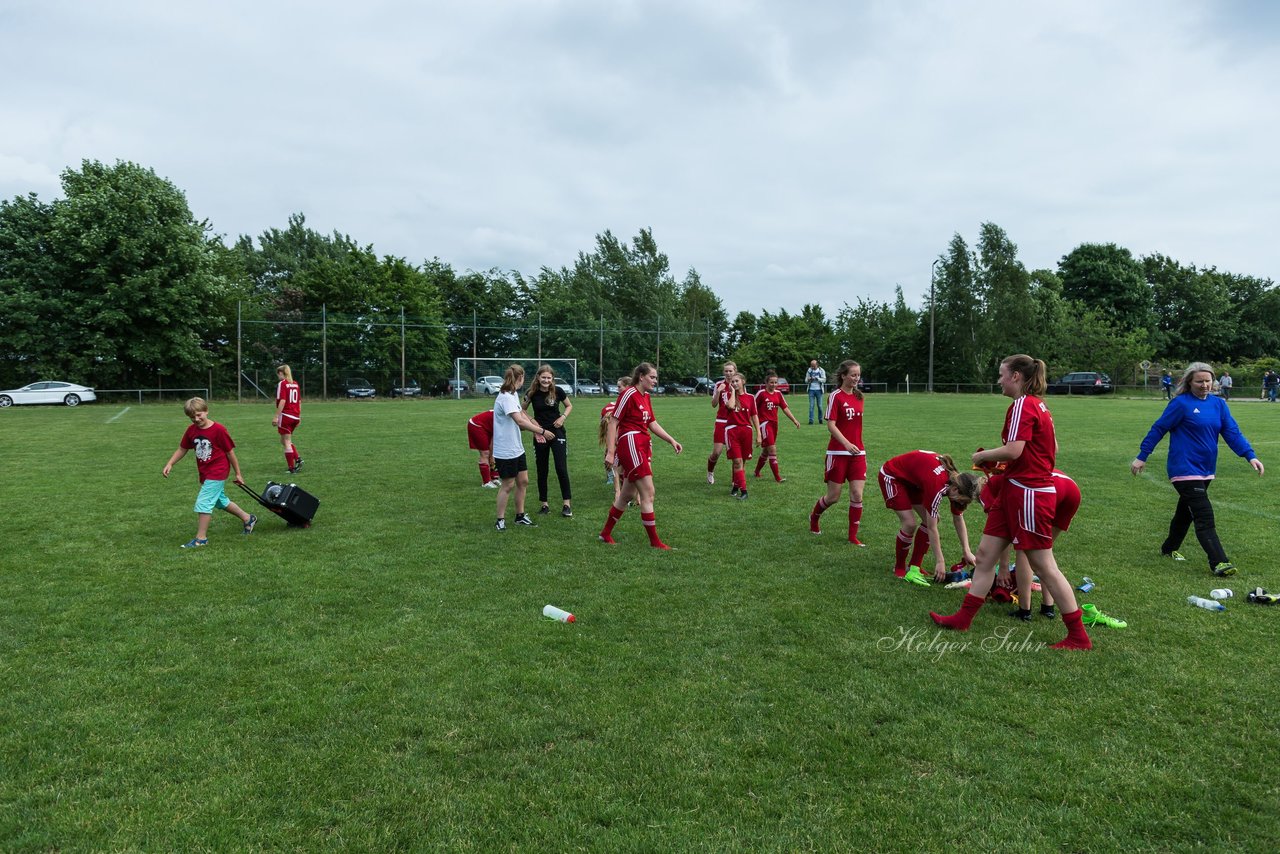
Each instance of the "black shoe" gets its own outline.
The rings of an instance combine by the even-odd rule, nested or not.
[[[295,464],[290,473],[295,473],[299,472],[303,466],[304,462],[302,459],[298,459]]]
[[[1050,619],[1056,619],[1056,610],[1054,605],[1041,605],[1040,612],[1043,617]]]
[[[741,501],[747,500],[748,496],[748,490],[741,490],[737,496],[737,499]]]
[[[567,518],[571,518],[573,515],[570,505],[564,505],[562,509],[561,516]]]
[[[736,497],[739,493],[739,488],[737,485],[733,485],[730,492],[731,497]]]
[[[539,515],[548,515],[550,512],[549,505],[543,503],[539,511],[538,510]]]
[[[1032,619],[1032,612],[1028,609],[1023,609],[1019,608],[1009,612],[1009,615],[1024,622],[1030,622]]]
[[[526,526],[536,526],[532,519],[525,513],[521,513],[516,515],[514,520],[514,524]]]
[[[495,530],[499,532],[503,532],[507,530],[506,527],[505,519],[497,519],[495,523]]]

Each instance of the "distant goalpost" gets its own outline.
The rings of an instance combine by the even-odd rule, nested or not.
[[[524,368],[526,378],[525,389],[530,385],[539,366],[545,364],[552,366],[557,381],[568,385],[570,394],[575,393],[578,385],[578,360],[574,358],[565,359],[545,358],[539,361],[536,357],[455,357],[455,385],[450,396],[461,397],[461,381],[466,381],[470,393],[480,393],[479,380],[486,376],[498,377],[500,382],[507,368],[512,364],[519,364]]]

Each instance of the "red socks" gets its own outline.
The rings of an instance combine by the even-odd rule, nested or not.
[[[960,609],[953,615],[943,616],[931,611],[930,616],[937,625],[943,628],[959,631],[967,631],[978,611],[982,606],[985,600],[981,597],[966,593]]]
[[[820,533],[819,518],[821,515],[830,505],[826,503],[825,496],[817,501],[814,506],[809,517],[810,525],[810,529],[812,533]]]
[[[776,455],[768,458],[769,465],[776,481],[778,482],[782,482],[782,478],[781,478],[777,459]]]
[[[916,530],[909,565],[913,566],[922,567],[921,561],[929,549],[929,544],[927,532],[922,526]]]
[[[1052,645],[1052,649],[1071,649],[1088,650],[1092,648],[1092,643],[1082,623],[1083,611],[1078,609],[1070,614],[1062,613],[1062,619],[1067,629],[1067,635],[1065,639],[1056,644]]]
[[[486,463],[479,463],[480,474],[482,479],[482,485],[488,484],[493,478],[489,465]]]
[[[747,491],[747,485],[745,469],[739,469],[732,472],[732,483],[742,491]]]
[[[855,505],[851,504],[848,511],[849,526],[848,533],[849,542],[855,545],[861,546],[866,545],[859,541],[857,535],[863,511],[863,505],[860,503]]]
[[[612,544],[616,542],[611,538],[611,533],[616,523],[623,515],[626,510],[620,510],[611,506],[609,510],[607,521],[600,535],[600,539],[604,542]]]
[[[755,467],[754,474],[757,477],[759,477],[762,469],[766,461],[766,456],[765,458],[762,454],[758,459]]]
[[[671,549],[659,539],[656,527],[656,519],[654,513],[647,513],[641,512],[642,522],[648,535],[652,547],[665,550]]]
[[[904,577],[907,570],[907,557],[911,544],[911,539],[907,537],[903,531],[899,530],[896,537],[895,544],[895,555],[894,574],[898,577]]]

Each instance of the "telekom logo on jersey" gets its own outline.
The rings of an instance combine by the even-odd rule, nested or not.
[[[858,415],[854,407],[850,406],[846,406],[844,409],[845,419],[852,419]]]

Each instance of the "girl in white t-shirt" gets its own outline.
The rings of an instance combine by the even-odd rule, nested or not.
[[[516,511],[514,524],[529,526],[535,525],[524,509],[528,479],[526,457],[519,430],[524,429],[548,439],[554,439],[554,433],[541,427],[523,412],[517,392],[523,387],[525,376],[524,368],[514,363],[505,370],[503,384],[494,404],[493,435],[492,453],[501,482],[496,499],[496,531],[506,531],[505,512],[509,498],[514,490]]]

